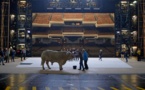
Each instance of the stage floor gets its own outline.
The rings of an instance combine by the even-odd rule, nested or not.
[[[118,58],[103,58],[102,61],[97,58],[89,58],[88,63],[89,69],[93,69],[104,68],[132,68],[130,65]],[[28,58],[22,62],[18,65],[16,66],[19,67],[23,68],[27,67],[25,68],[30,67],[42,67],[41,64],[41,58],[39,57],[35,58],[37,57],[33,58]],[[71,68],[75,65],[76,65],[78,69],[79,65],[79,60],[70,60],[72,61],[67,61],[65,65],[63,65],[63,69],[65,70],[66,69]],[[59,69],[58,63],[53,63],[53,64],[52,66],[50,62],[49,64],[52,70],[55,69],[53,70]],[[45,67],[47,67],[46,65],[45,63]]]
[[[36,73],[57,74],[55,73],[62,74],[95,74],[141,74],[145,73],[145,62],[143,61],[137,61],[136,58],[132,57],[129,58],[128,62],[125,62],[125,60],[121,60],[120,58],[103,58],[101,62],[98,58],[99,57],[89,58],[88,62],[89,70],[85,70],[85,71],[78,70],[79,68],[79,60],[67,61],[65,65],[63,65],[63,69],[61,72],[59,69],[58,63],[53,63],[53,65],[52,66],[50,62],[49,64],[51,68],[52,69],[48,69],[45,63],[45,70],[42,70],[41,62],[41,58],[39,57],[27,57],[26,60],[20,61],[22,60],[18,57],[15,61],[16,62],[5,63],[5,65],[4,66],[0,65],[0,72],[3,73]],[[75,65],[77,66],[77,69],[73,69],[74,64]]]

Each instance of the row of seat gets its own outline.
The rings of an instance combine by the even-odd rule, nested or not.
[[[50,13],[42,14],[44,13],[40,14],[41,13],[37,14],[37,15],[34,20],[33,22],[36,23],[46,24],[50,22],[49,21],[51,14]]]
[[[69,28],[71,29],[57,30],[51,30],[47,32],[33,32],[33,35],[41,35],[54,34],[60,34],[68,32],[70,33],[74,32],[79,33],[89,34],[93,34],[106,35],[114,35],[114,32],[101,32],[94,30],[85,30],[79,29],[75,29],[71,28],[73,29]]]
[[[112,19],[114,18],[112,14],[108,13],[37,13],[33,22],[33,23],[40,24],[49,24],[51,22],[62,22],[70,20],[72,21],[72,20],[76,21],[77,20],[85,22],[94,22],[98,24],[112,24],[114,23]]]
[[[110,16],[108,15],[110,14],[96,14],[97,18],[97,22],[98,20],[97,24],[106,24],[113,23],[113,22]]]
[[[63,28],[62,31],[65,32],[83,32],[83,28],[73,28],[69,27],[67,28]]]

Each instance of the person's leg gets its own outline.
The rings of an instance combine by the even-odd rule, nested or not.
[[[81,65],[83,69],[83,71],[85,71],[84,64],[83,66],[83,62],[82,60],[82,65]]]
[[[139,61],[141,61],[141,56],[139,54]]]
[[[128,62],[128,58],[126,56],[126,62]]]
[[[23,54],[21,54],[21,62],[22,60]]]
[[[86,62],[86,68],[89,69],[88,66],[87,62],[88,60]]]
[[[142,60],[141,59],[139,54],[138,57],[138,61]]]
[[[99,55],[99,60],[103,61],[102,60],[102,56],[100,55]]]
[[[7,64],[8,62],[8,56],[5,57]]]
[[[11,56],[11,62],[13,62],[13,56]]]
[[[9,62],[9,55],[7,58],[8,64]]]
[[[14,63],[14,56],[12,56],[12,60]]]
[[[15,63],[15,56],[13,56],[13,60]]]
[[[123,55],[121,53],[121,60],[123,60]]]
[[[6,61],[8,64],[8,56],[6,56]]]
[[[25,61],[26,54],[24,54],[24,59]]]
[[[81,62],[79,65],[79,69],[77,70],[81,70]]]
[[[82,60],[80,60],[80,64],[79,62],[80,68],[77,70],[81,70],[82,64]]]
[[[122,59],[124,60],[124,55],[122,55],[123,58]]]
[[[0,58],[0,66],[2,61],[1,58],[0,56]]]
[[[2,57],[2,64],[5,65],[4,62],[4,57]]]
[[[88,69],[87,60],[84,61],[85,69]]]
[[[7,62],[7,57],[5,55],[4,60],[6,64]]]

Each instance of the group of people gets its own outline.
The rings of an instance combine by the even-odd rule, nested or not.
[[[15,62],[14,58],[15,58],[16,51],[13,49],[6,48],[4,49],[1,48],[0,51],[0,65],[3,64],[1,65],[5,65],[4,62],[5,60],[5,63],[9,63],[9,60],[11,56],[11,62]]]
[[[80,62],[79,65],[80,63],[79,70],[83,70],[84,71],[89,69],[87,62],[88,62],[88,54],[85,49],[83,49],[81,50],[80,48],[79,53]]]
[[[9,63],[11,59],[11,62],[15,62],[15,58],[16,52],[14,49],[7,48],[3,49],[1,47],[0,52],[0,65],[3,64],[1,65],[5,65],[5,63]],[[24,47],[20,52],[21,56],[21,62],[23,59],[22,58],[24,58],[25,61],[26,54],[26,50]]]
[[[124,60],[125,59],[127,63],[128,61],[128,59],[130,55],[127,50],[125,50],[121,52],[121,59]],[[138,48],[136,52],[137,56],[137,61],[141,61],[141,49]]]
[[[79,56],[80,60],[79,64],[80,62],[79,69],[79,70],[83,70],[84,71],[89,69],[87,62],[88,62],[88,54],[86,50],[84,49],[81,50],[80,48],[79,52]],[[99,54],[99,60],[103,61],[102,60],[102,49],[100,49]]]

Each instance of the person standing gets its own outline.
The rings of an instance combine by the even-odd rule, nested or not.
[[[124,51],[121,51],[121,60],[124,60]]]
[[[2,48],[0,51],[0,65],[2,61],[2,65],[6,65],[4,63],[4,53]]]
[[[141,50],[139,48],[137,51],[137,61],[141,61]]]
[[[80,51],[78,52],[79,54],[80,61],[79,65],[80,63],[80,68],[78,70],[84,69],[82,70],[85,71],[84,64],[83,66],[83,61],[82,50],[78,50]]]
[[[126,50],[124,53],[124,56],[126,60],[127,63],[128,61],[128,52]]]
[[[99,54],[99,60],[103,61],[102,60],[102,49],[100,49]]]
[[[6,63],[9,63],[9,53],[10,55],[9,50],[7,47],[5,50],[5,57]]]
[[[22,61],[23,55],[23,49],[20,50],[21,61]]]
[[[11,61],[15,62],[14,57],[15,59],[15,55],[16,53],[14,49],[12,49],[11,52]]]
[[[24,59],[25,60],[26,55],[26,51],[25,47],[22,51]]]
[[[85,50],[84,48],[83,50],[83,57],[85,69],[88,70],[89,68],[87,63],[88,61],[88,54]]]

